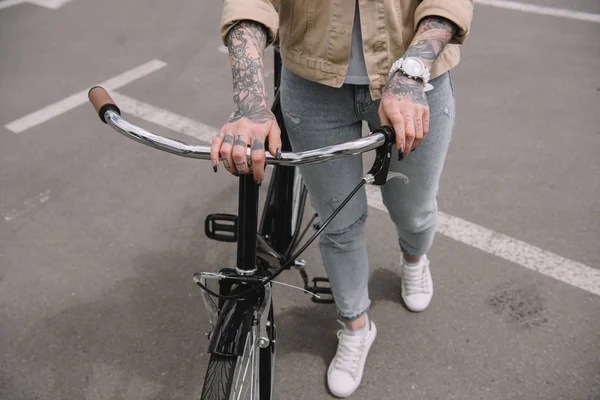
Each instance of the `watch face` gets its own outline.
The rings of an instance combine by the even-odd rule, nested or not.
[[[413,76],[417,76],[417,77],[421,76],[423,71],[424,67],[422,63],[419,59],[413,58],[408,58],[403,62],[402,67],[406,74]]]

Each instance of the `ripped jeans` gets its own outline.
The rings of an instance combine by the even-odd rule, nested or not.
[[[454,97],[449,72],[430,81],[435,88],[426,94],[430,108],[430,126],[429,133],[414,152],[400,162],[394,149],[390,170],[401,172],[409,177],[410,183],[405,185],[395,178],[381,187],[383,201],[396,228],[401,251],[410,256],[422,256],[431,248],[436,228],[437,206],[436,199],[441,173],[449,145],[455,117]],[[294,151],[302,151],[348,141],[361,136],[363,119],[367,122],[371,131],[380,126],[378,114],[379,102],[371,99],[368,85],[344,85],[339,89],[306,80],[283,67],[281,86],[281,102],[286,126]],[[370,303],[368,291],[369,269],[365,236],[365,224],[368,212],[366,193],[363,187],[321,234],[319,245],[338,311],[342,319],[354,320],[369,310]],[[323,222],[359,182],[363,175],[362,157],[359,155],[316,165],[302,166],[301,171],[309,192],[311,203]],[[388,255],[400,261],[400,257],[390,251]]]

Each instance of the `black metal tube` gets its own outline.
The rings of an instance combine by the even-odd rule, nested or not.
[[[257,224],[258,218],[258,186],[254,180],[253,175],[240,175],[239,182],[238,226],[237,269],[244,271],[253,271],[256,267]]]
[[[279,45],[277,44],[274,48],[274,87],[276,92],[279,89],[281,77],[281,71],[282,65]]]
[[[339,213],[343,208],[352,198],[366,183],[364,177],[361,181],[345,199],[327,219],[322,225],[318,231],[294,254],[290,257],[288,261],[282,267],[287,267],[291,265],[302,253],[318,236],[329,224]]]

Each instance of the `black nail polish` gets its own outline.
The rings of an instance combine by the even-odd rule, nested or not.
[[[217,162],[213,160],[212,163],[213,169],[215,173],[218,171],[218,167],[216,163]]]
[[[404,152],[402,148],[401,148],[399,149],[398,150],[398,160],[401,161],[404,159]]]
[[[281,159],[282,157],[282,156],[281,152],[279,148],[277,148],[276,151],[276,157],[277,159]]]
[[[258,187],[259,185],[259,188],[262,182],[259,180],[255,180],[255,181]]]

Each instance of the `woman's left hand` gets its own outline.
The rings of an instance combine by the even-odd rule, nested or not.
[[[378,112],[382,125],[390,125],[394,128],[396,136],[396,146],[398,150],[398,154],[405,158],[413,150],[418,146],[428,132],[430,112],[426,96],[424,90],[424,84],[419,81],[408,77],[398,71],[393,74],[385,88],[380,104]]]

